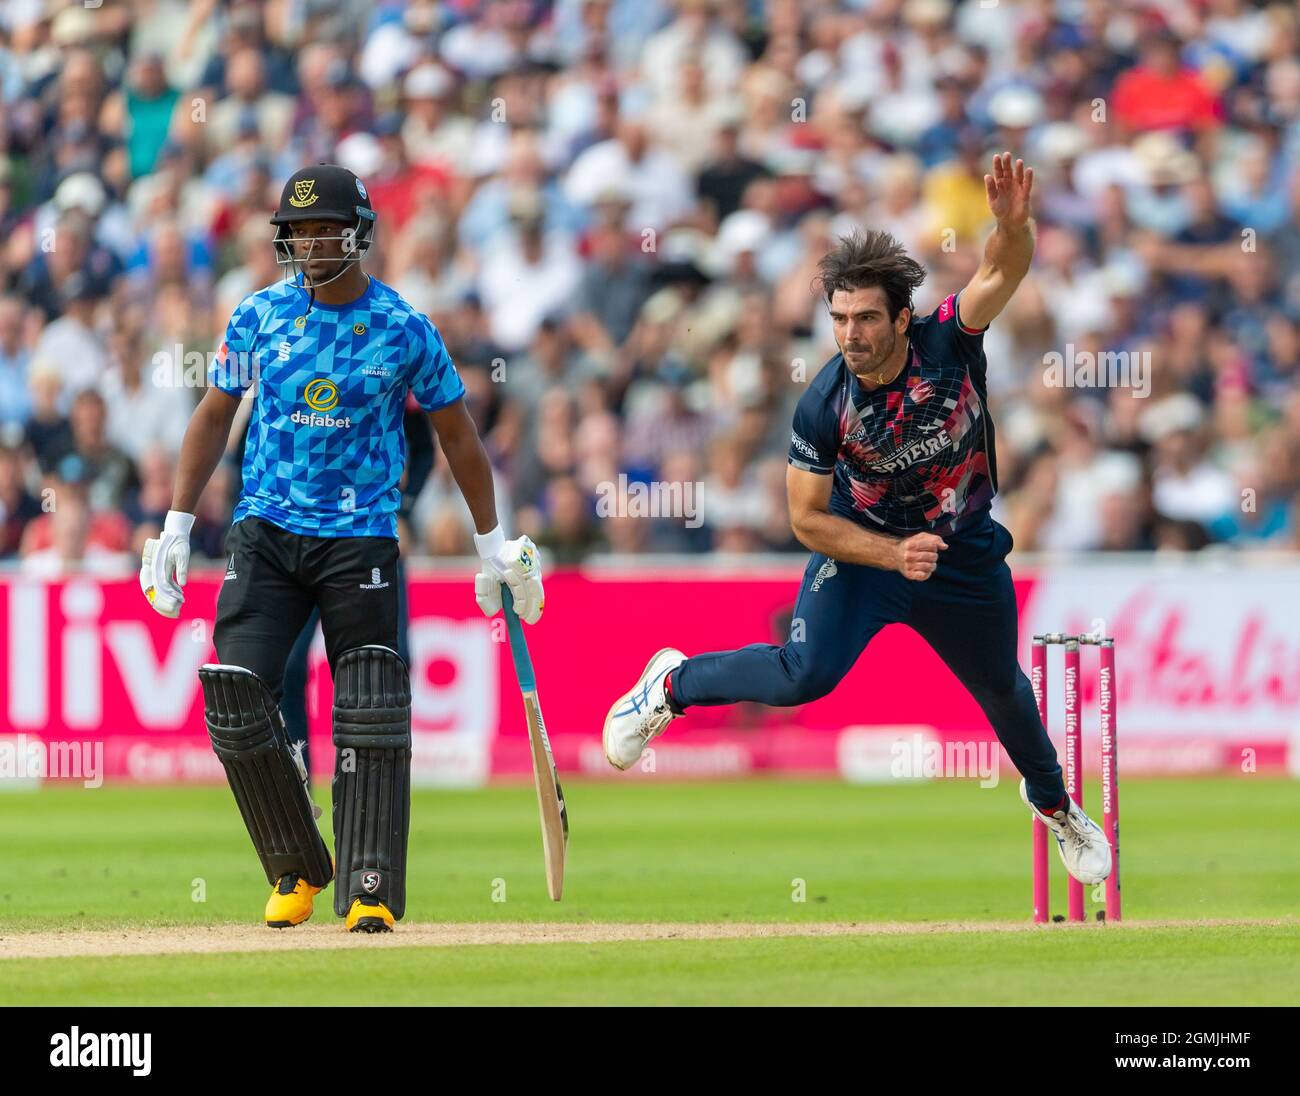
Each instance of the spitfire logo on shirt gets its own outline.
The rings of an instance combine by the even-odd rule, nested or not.
[[[814,448],[797,433],[792,432],[792,446],[798,451],[812,459],[816,459],[817,454]]]
[[[944,449],[952,445],[952,438],[947,431],[941,429],[937,435],[917,441],[901,452],[886,460],[873,462],[866,465],[872,472],[883,473],[894,473],[910,467],[919,461],[932,459]]]

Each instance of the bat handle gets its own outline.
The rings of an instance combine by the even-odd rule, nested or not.
[[[523,632],[522,625],[514,609],[513,598],[508,586],[503,583],[501,588],[502,592],[502,603],[516,675],[521,691],[526,692],[536,692],[535,674]]]

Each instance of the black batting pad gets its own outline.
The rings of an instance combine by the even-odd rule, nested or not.
[[[333,739],[337,751],[333,787],[333,813],[339,882],[335,889],[335,911],[343,917],[355,898],[375,897],[398,919],[404,914],[406,860],[409,829],[411,741],[411,697],[408,670],[401,657],[387,647],[369,646],[346,651],[338,660],[334,675]]]
[[[314,886],[325,887],[333,877],[329,852],[316,825],[303,774],[292,757],[281,713],[265,683],[254,672],[235,666],[208,664],[198,670],[204,694],[205,720],[214,751],[223,764],[231,789],[270,883],[294,871]]]

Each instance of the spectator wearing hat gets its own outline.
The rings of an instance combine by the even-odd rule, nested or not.
[[[629,394],[623,456],[628,463],[653,475],[660,475],[674,453],[685,452],[699,454],[705,452],[714,431],[712,416],[692,406],[689,393],[696,378],[684,362],[667,356],[649,376],[638,382],[635,390]]]
[[[70,296],[75,295],[83,299],[97,299],[107,295],[114,280],[122,272],[122,265],[107,249],[94,242],[92,223],[80,209],[69,209],[58,217],[53,233],[48,239],[49,248],[38,250],[19,278],[18,291],[43,313],[48,321],[56,321]]]
[[[973,127],[963,131],[958,141],[958,158],[935,167],[926,174],[922,190],[924,204],[928,214],[927,240],[933,246],[946,239],[945,233],[955,234],[952,242],[960,246],[972,247],[981,234],[988,217],[984,186],[983,137]]]
[[[1076,180],[1076,165],[1079,158],[1088,148],[1088,139],[1081,127],[1069,122],[1052,122],[1042,127],[1036,134],[1035,155],[1042,165],[1043,187],[1040,202],[1040,221],[1069,227],[1076,233],[1086,232],[1097,214],[1096,205],[1092,197],[1081,190]]]
[[[206,59],[196,79],[182,82],[181,86],[192,86],[215,99],[225,97],[231,90],[229,73],[231,60],[243,50],[254,50],[262,60],[267,88],[272,92],[292,96],[299,91],[293,54],[282,45],[268,40],[266,29],[268,14],[260,0],[228,0],[219,16],[220,38],[217,47]],[[322,12],[317,12],[318,28],[324,30],[325,19]],[[191,5],[197,12],[201,5]],[[202,60],[202,52],[195,50]]]
[[[947,160],[952,156],[961,133],[972,124],[967,112],[968,89],[960,79],[952,75],[942,75],[935,81],[935,90],[937,97],[938,117],[920,133],[915,142],[914,148],[924,167],[928,169]]]
[[[401,231],[418,211],[431,212],[436,209],[445,208],[451,192],[451,172],[441,163],[434,161],[411,162],[404,141],[403,117],[397,112],[389,112],[376,119],[373,131],[378,143],[378,159],[374,169],[365,173],[373,205],[391,226],[394,235]]]
[[[412,161],[418,164],[433,164],[455,171],[468,162],[471,154],[474,126],[469,119],[453,110],[454,79],[446,68],[433,62],[424,62],[412,68],[405,78],[402,86],[405,108],[402,135],[406,149]]]
[[[1029,149],[1031,142],[1031,134],[1043,120],[1044,108],[1042,97],[1035,89],[1017,84],[1005,87],[992,96],[988,105],[989,117],[998,129],[989,142],[995,147],[1020,150]]]
[[[1231,475],[1211,462],[1206,454],[1205,417],[1199,401],[1187,394],[1179,392],[1155,403],[1141,415],[1140,426],[1144,439],[1154,447],[1153,484],[1153,501],[1158,516],[1166,521],[1189,523],[1199,528],[1201,537],[1208,540],[1207,530],[1217,522],[1223,522],[1240,502]],[[1181,543],[1182,532],[1174,537]]]
[[[303,74],[316,84],[300,101],[300,107],[293,123],[292,159],[299,163],[328,162],[334,158],[338,143],[352,132],[366,132],[370,121],[370,102],[366,90],[357,83],[346,59],[331,52],[320,56],[321,66],[319,73]],[[300,69],[306,66],[306,58],[300,61]]]
[[[574,240],[586,221],[585,213],[569,200],[557,179],[548,172],[540,146],[541,134],[531,129],[520,129],[511,132],[504,161],[498,173],[479,184],[461,213],[458,224],[459,241],[478,256],[484,256],[489,244],[498,234],[510,229],[510,204],[513,196],[523,191],[533,191],[541,197],[544,222],[547,232],[562,232]]]
[[[565,195],[575,204],[587,209],[613,184],[630,196],[628,223],[642,230],[663,231],[688,216],[693,204],[691,181],[671,153],[651,144],[644,117],[623,113],[620,119],[616,138],[592,146],[581,154],[568,170],[564,184]]]
[[[743,155],[740,150],[740,135],[744,118],[743,106],[729,101],[719,112],[719,120],[713,153],[704,163],[696,178],[695,190],[711,223],[716,225],[740,208],[746,190],[754,180],[770,177],[770,173],[764,165]]]
[[[81,215],[88,224],[92,242],[91,276],[102,284],[104,292],[121,271],[123,263],[134,249],[136,228],[124,206],[113,199],[103,179],[88,171],[79,171],[66,176],[59,184],[51,201],[38,209],[34,225],[36,236],[42,248],[57,248],[59,223],[64,214]]]
[[[698,60],[707,76],[709,86],[715,93],[734,90],[746,66],[745,48],[730,27],[718,15],[720,0],[674,0],[675,16],[667,25],[644,41],[639,56],[641,71],[646,74],[656,95],[670,95],[680,80],[680,68],[692,59]]]
[[[1240,251],[1240,224],[1221,210],[1212,185],[1208,179],[1194,178],[1184,186],[1182,192],[1188,207],[1188,222],[1173,235],[1169,246],[1160,249],[1152,258],[1156,266],[1164,272],[1164,288],[1173,300],[1207,303],[1219,282],[1213,271],[1224,269],[1224,263]]]
[[[510,357],[505,365],[503,389],[506,402],[505,414],[511,422],[517,452],[536,452],[538,445],[539,409],[547,393],[558,390],[574,397],[584,384],[603,375],[600,365],[592,358],[576,349],[561,318],[552,314],[541,321],[526,352]]]
[[[268,162],[268,155],[261,136],[261,128],[255,111],[245,109],[238,117],[232,142],[210,161],[204,173],[204,180],[214,191],[229,194],[243,190],[250,173]]]
[[[1201,165],[1196,155],[1185,147],[1172,133],[1155,132],[1144,135],[1133,142],[1132,151],[1138,170],[1137,178],[1126,188],[1126,209],[1135,226],[1153,231],[1164,237],[1173,237],[1188,225],[1191,219],[1190,203],[1184,188],[1201,176]]]
[[[510,229],[495,236],[482,258],[477,288],[488,316],[492,338],[507,352],[518,351],[527,345],[547,315],[569,307],[581,276],[581,268],[566,238],[545,231],[543,198],[536,190],[522,189],[512,195],[509,203]]]
[[[571,325],[581,345],[593,353],[610,354],[627,339],[644,303],[652,291],[652,271],[640,246],[640,237],[628,233],[624,227],[629,206],[627,195],[612,186],[595,203],[595,222],[586,239],[588,259],[577,291]]]
[[[725,108],[721,109],[708,88],[706,75],[697,55],[686,55],[678,71],[679,84],[669,93],[658,98],[647,112],[646,127],[650,140],[659,145],[672,147],[677,163],[694,177],[711,158],[718,131],[724,123]]]
[[[567,165],[588,149],[616,136],[620,109],[621,96],[617,79],[605,70],[584,80],[577,78],[567,81],[558,94],[551,121],[550,132],[558,150],[558,162]]]
[[[63,283],[60,298],[62,314],[45,326],[33,350],[33,357],[46,363],[58,372],[61,383],[61,406],[68,409],[77,395],[98,385],[108,364],[105,348],[95,326],[95,310],[99,298],[89,280],[79,273],[74,273]]]

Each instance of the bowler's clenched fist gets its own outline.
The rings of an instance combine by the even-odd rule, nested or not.
[[[924,581],[932,575],[937,567],[939,552],[947,549],[947,545],[941,537],[928,533],[918,533],[899,541],[896,548],[897,560],[897,568],[907,579],[915,581]]]

